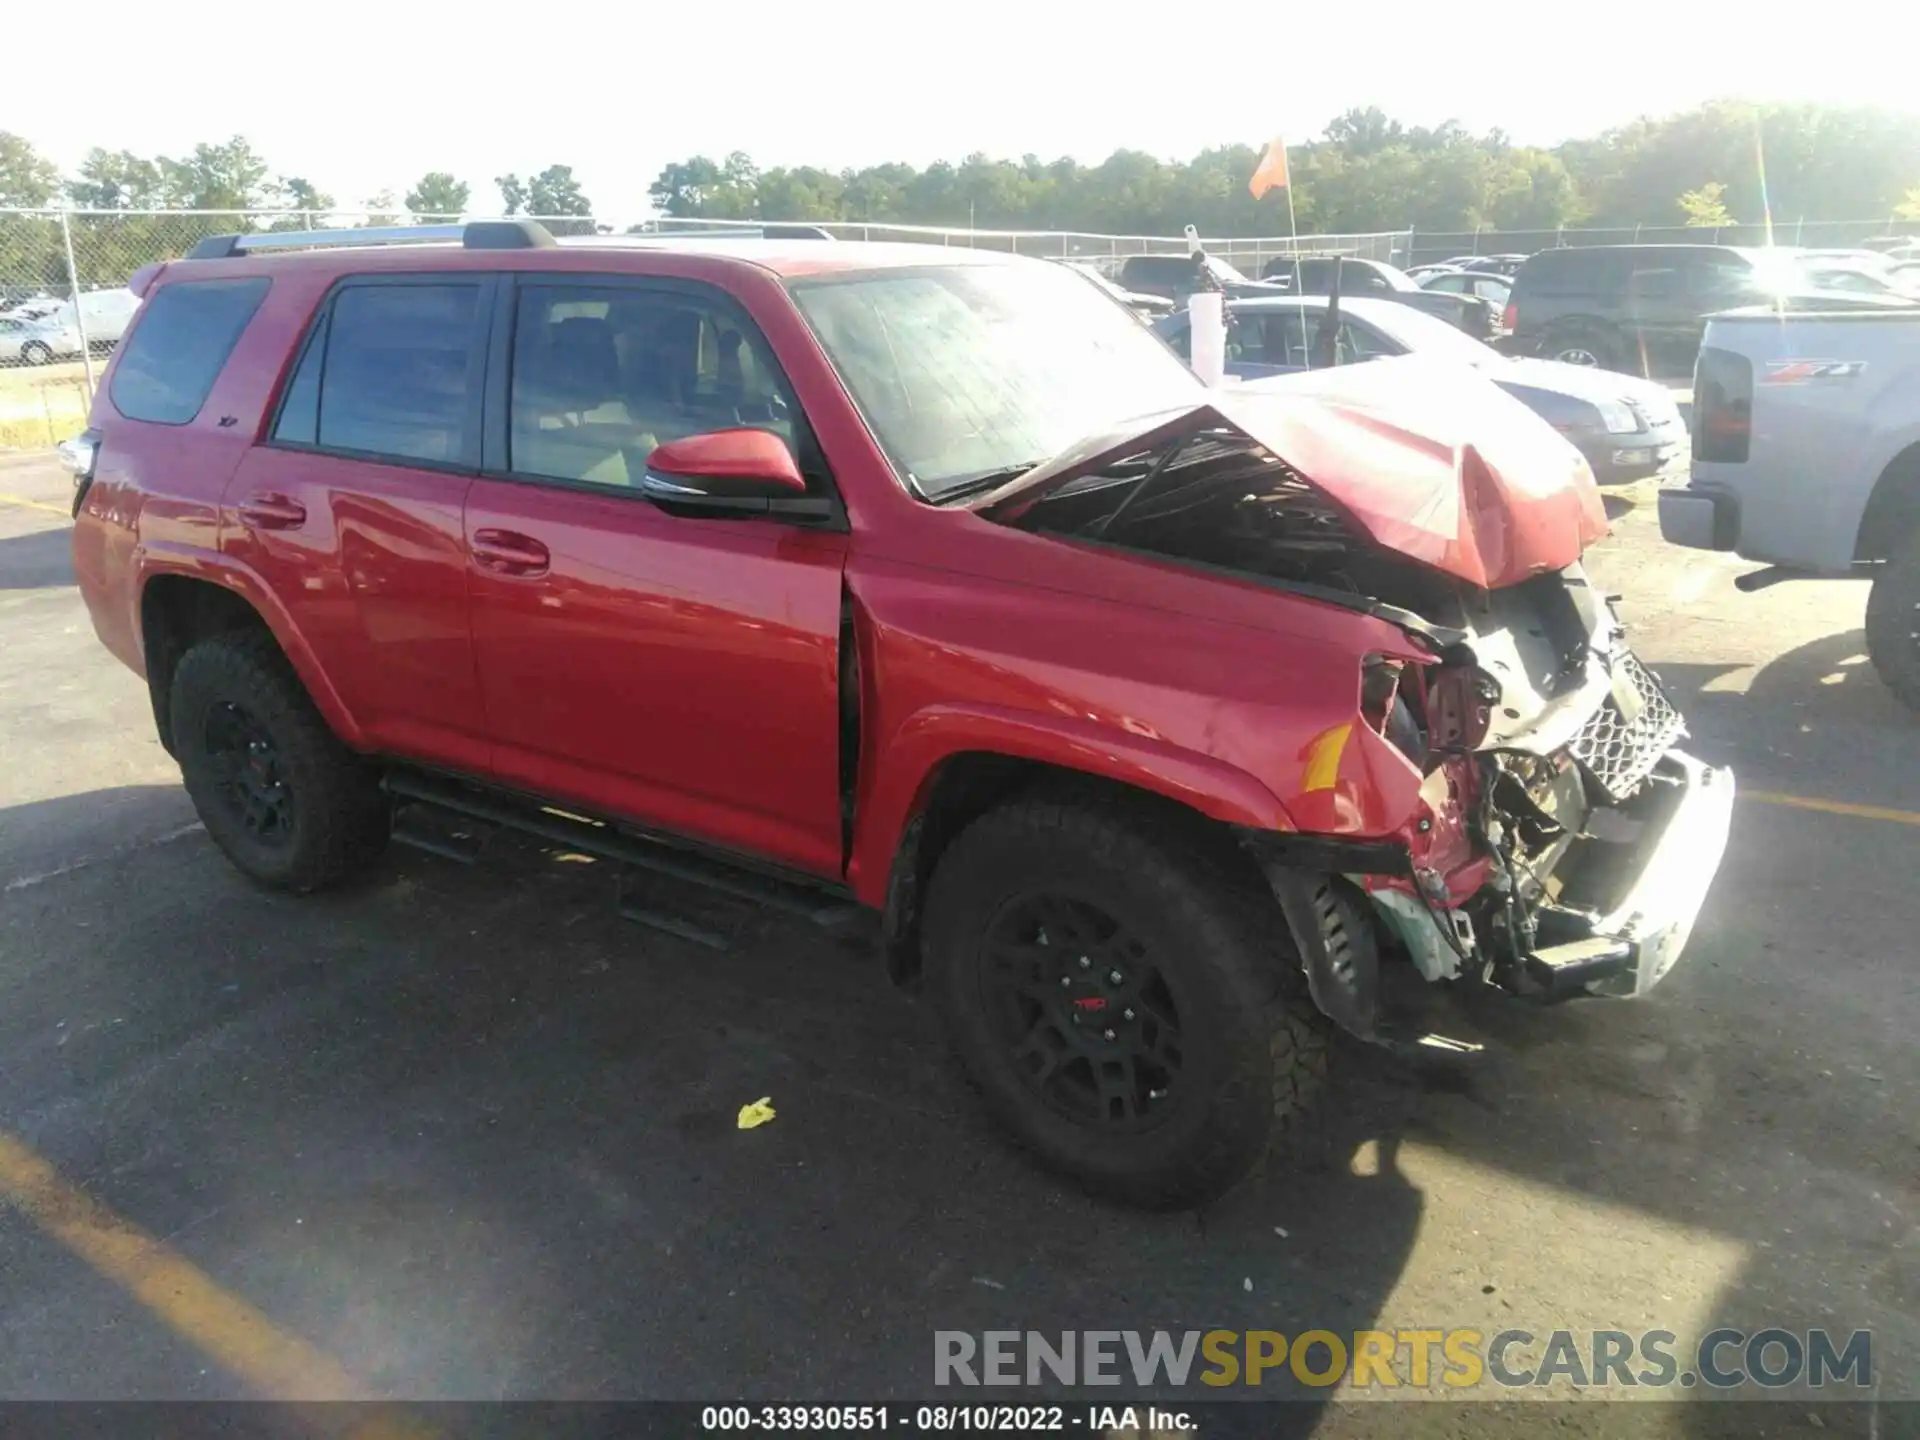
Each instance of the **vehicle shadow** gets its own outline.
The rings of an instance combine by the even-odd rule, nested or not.
[[[1883,1217],[1854,1218],[1855,1182],[1900,1195],[1919,1140],[1901,1039],[1856,1027],[1844,1062],[1828,1029],[1803,1019],[1795,1047],[1764,1043],[1781,1014],[1819,1010],[1834,982],[1774,939],[1754,887],[1801,858],[1737,837],[1732,884],[1718,888],[1689,961],[1650,1003],[1533,1009],[1435,998],[1434,1027],[1490,1047],[1468,1063],[1413,1066],[1344,1044],[1315,1129],[1283,1159],[1204,1212],[1149,1216],[1088,1199],[1028,1165],[984,1118],[947,1056],[931,1006],[888,985],[862,932],[832,933],[747,910],[700,917],[731,939],[723,954],[620,921],[604,865],[503,840],[472,867],[398,851],[349,891],[300,902],[248,887],[202,836],[188,834],[1,896],[0,969],[0,1114],[60,1170],[149,1234],[168,1235],[208,1274],[390,1396],[846,1400],[849,1396],[1024,1400],[1035,1392],[935,1388],[936,1331],[1331,1330],[1486,1324],[1489,1313],[1541,1330],[1617,1305],[1621,1329],[1663,1310],[1604,1290],[1610,1246],[1640,1275],[1645,1226],[1754,1259],[1713,1277],[1718,1296],[1674,1295],[1690,1309],[1816,1323],[1837,1256],[1830,1240],[1775,1246],[1809,1211],[1847,1233],[1849,1266],[1884,1253]],[[75,1341],[98,1330],[100,1296],[72,1283],[56,1252],[28,1266],[0,1303],[0,1394],[104,1396],[179,1394],[178,1372]],[[1309,1435],[1329,1420],[1323,1395],[1277,1371],[1260,1387],[1075,1389],[1075,1400],[1292,1398],[1212,1434]],[[127,800],[108,790],[0,813],[7,834],[68,834]],[[1379,1407],[1378,1433],[1496,1433],[1447,1407]],[[739,1107],[765,1096],[774,1122],[742,1131]],[[1861,1063],[1892,1079],[1875,1105]],[[1340,1411],[1342,1436],[1376,1425]],[[1907,983],[1887,960],[1872,984]]]
[[[162,837],[174,835],[196,820],[184,791],[179,785],[140,785],[97,791],[83,797],[60,797],[0,809],[0,895],[38,883],[77,866],[118,859]]]
[[[1881,682],[1867,655],[1864,632],[1856,628],[1817,639],[1785,653],[1744,675],[1749,666],[1663,662],[1657,670],[1689,718],[1736,707],[1775,716],[1781,726],[1797,731],[1808,725],[1855,725],[1906,729],[1914,717]]]
[[[74,582],[70,549],[70,531],[65,525],[24,535],[0,538],[0,590],[22,590],[71,586]]]

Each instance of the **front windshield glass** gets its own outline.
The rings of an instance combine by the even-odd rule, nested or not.
[[[920,496],[938,502],[987,479],[1028,468],[1114,420],[1183,403],[1204,387],[1179,359],[1123,306],[1061,267],[1049,264],[973,264],[894,270],[798,281],[790,287],[796,302],[892,463]]]

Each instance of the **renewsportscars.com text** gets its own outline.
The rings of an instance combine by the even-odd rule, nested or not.
[[[1873,1382],[1871,1332],[1715,1329],[1686,1347],[1672,1331],[1408,1329],[1337,1332],[1313,1328],[1290,1336],[1278,1331],[936,1331],[933,1382],[938,1386],[1086,1386],[1329,1387],[1344,1382],[1357,1389],[1502,1388],[1544,1387],[1562,1381],[1585,1388],[1774,1389],[1836,1385],[1869,1388]]]

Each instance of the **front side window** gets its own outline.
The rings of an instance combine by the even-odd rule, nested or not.
[[[270,280],[259,278],[180,282],[163,286],[146,303],[146,312],[126,342],[109,391],[114,407],[129,419],[172,425],[188,424],[198,414],[235,345],[268,291]]]
[[[797,406],[758,329],[719,296],[689,291],[537,284],[521,288],[515,324],[510,387],[509,468],[522,475],[619,487],[638,485],[649,454],[658,444],[698,433],[742,427],[768,430],[786,443],[805,473]],[[1092,288],[1072,277],[1068,282],[1092,295]]]
[[[973,263],[799,280],[790,286],[797,304],[890,460],[914,493],[935,503],[1024,470],[1116,420],[1192,402],[1204,388],[1176,356],[1124,310],[1055,265]]]

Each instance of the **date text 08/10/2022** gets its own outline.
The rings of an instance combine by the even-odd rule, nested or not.
[[[819,1405],[722,1405],[702,1407],[701,1430],[710,1433],[841,1432],[951,1433],[956,1432],[1018,1434],[1078,1431],[1098,1436],[1112,1432],[1161,1434],[1194,1431],[1196,1423],[1189,1411],[1152,1405],[1128,1406],[996,1405],[937,1404],[845,1406]]]

